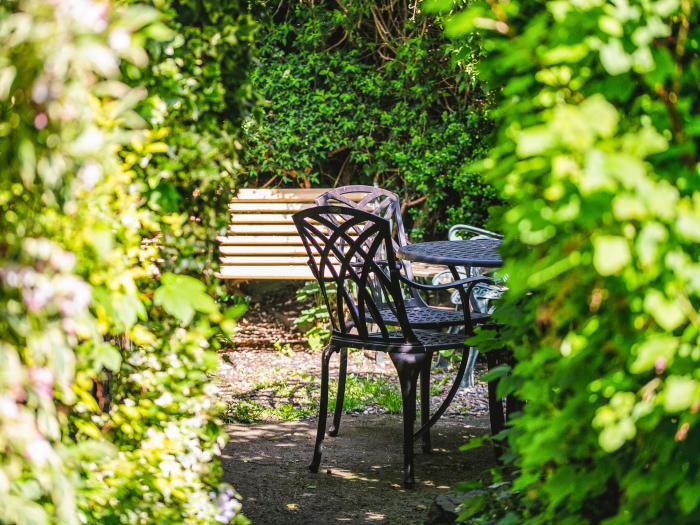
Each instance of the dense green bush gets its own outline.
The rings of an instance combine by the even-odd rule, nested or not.
[[[689,0],[590,1],[512,2],[479,2],[445,19],[447,35],[461,35],[477,29],[483,38],[482,78],[497,97],[495,145],[483,167],[507,204],[501,222],[505,234],[504,253],[510,288],[496,314],[505,327],[503,336],[519,362],[503,389],[513,389],[527,404],[507,436],[518,472],[513,486],[520,510],[507,513],[502,523],[692,524],[700,522],[700,315],[700,179],[698,152],[700,140],[700,53],[699,4]],[[493,515],[483,514],[479,498],[466,502],[475,522],[489,523]],[[449,10],[451,2],[430,1],[426,7]]]
[[[167,27],[159,25],[147,32],[146,48],[152,60],[147,68],[124,65],[125,78],[131,85],[145,87],[149,95],[137,108],[150,127],[150,141],[146,144],[136,144],[127,159],[147,185],[144,189],[148,207],[154,212],[151,233],[157,236],[163,258],[160,268],[202,276],[213,291],[219,281],[214,276],[217,266],[216,237],[224,231],[229,219],[227,206],[237,182],[240,126],[243,119],[256,109],[257,99],[247,75],[253,57],[252,41],[257,27],[239,0],[212,2],[199,0],[148,0],[166,15]],[[143,0],[127,0],[128,4],[144,4]]]
[[[215,330],[230,327],[201,281],[166,271],[159,265],[164,257],[157,242],[142,242],[158,222],[168,222],[164,212],[148,205],[149,185],[132,166],[147,162],[147,154],[162,148],[146,130],[136,109],[145,92],[120,82],[120,60],[142,68],[148,59],[140,43],[147,38],[168,36],[156,10],[138,6],[115,12],[104,1],[48,2],[41,0],[5,1],[0,8],[0,153],[3,168],[0,189],[0,523],[227,523],[244,519],[236,515],[240,506],[231,488],[220,484],[220,467],[216,459],[225,441],[215,418],[218,412],[209,378],[217,364]]]
[[[460,55],[446,49],[434,21],[416,12],[412,3],[404,0],[396,2],[363,0],[351,2],[253,2],[261,17],[269,21],[261,31],[259,46],[260,63],[251,75],[258,91],[269,103],[259,123],[251,119],[247,126],[244,167],[249,185],[332,186],[342,184],[375,184],[396,191],[410,209],[415,225],[414,233],[445,235],[445,224],[463,220],[481,225],[494,198],[493,191],[473,173],[461,171],[466,160],[482,158],[483,138],[489,129],[484,95],[471,70],[476,52]],[[466,66],[457,70],[457,61]]]

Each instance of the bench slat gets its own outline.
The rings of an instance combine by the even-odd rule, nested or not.
[[[222,245],[219,249],[220,254],[227,256],[240,255],[278,255],[282,256],[295,255],[299,255],[306,256],[306,251],[304,247],[300,245]]]
[[[231,224],[293,224],[292,214],[266,213],[250,213],[248,214],[233,214],[230,221]]]
[[[327,188],[298,189],[290,188],[244,188],[239,190],[235,197],[231,200],[234,202],[267,202],[271,201],[293,203],[312,203],[319,196],[327,191]],[[364,193],[345,194],[344,197],[357,201],[366,196]]]
[[[415,263],[411,263],[411,268],[413,273],[415,277],[431,277],[442,271],[446,269],[446,267],[438,265],[434,265],[425,263],[413,262]]]
[[[217,276],[224,279],[244,280],[271,279],[296,279],[311,280],[313,276],[307,264],[307,256],[292,220],[292,214],[313,205],[316,198],[329,189],[323,188],[304,189],[288,188],[247,188],[239,190],[228,206],[232,215],[229,225],[229,235],[218,236],[221,269]],[[432,275],[443,268],[432,265],[413,264],[413,270],[416,275]],[[366,195],[365,193],[344,195],[345,197],[357,201]]]
[[[229,205],[229,210],[234,213],[279,213],[300,211],[309,207],[312,206],[312,203],[294,202],[240,202],[234,199]]]
[[[258,265],[270,266],[299,265],[306,265],[308,260],[308,256],[263,256],[248,255],[244,256],[239,256],[221,257],[221,266]]]
[[[297,189],[291,188],[287,189],[281,188],[242,188],[238,192],[232,201],[245,202],[271,201],[284,202],[304,202],[308,203],[312,202],[327,190],[318,188],[310,189]]]
[[[254,235],[259,234],[272,235],[276,234],[290,236],[298,234],[296,227],[292,224],[232,224],[229,228],[229,233],[233,235]]]
[[[218,275],[222,279],[271,279],[275,280],[286,279],[299,279],[310,280],[314,279],[313,274],[308,266],[288,266],[290,265],[278,266],[243,265],[239,266],[222,266]]]
[[[298,256],[268,256],[246,255],[234,256],[221,257],[222,266],[260,265],[271,266],[278,265],[307,265],[308,255]],[[332,258],[333,264],[338,265],[338,259]],[[316,262],[320,264],[320,257],[315,257]]]
[[[221,236],[217,237],[217,241],[223,245],[303,245],[301,238],[297,235],[289,235],[285,236],[281,235],[237,235]]]

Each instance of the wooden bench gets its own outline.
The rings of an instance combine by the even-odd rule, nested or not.
[[[220,257],[220,269],[218,276],[223,279],[240,280],[310,280],[314,278],[307,264],[308,257],[292,220],[292,216],[295,212],[314,205],[317,197],[326,192],[329,188],[297,189],[258,189],[246,188],[239,191],[229,204],[231,219],[227,235],[218,237]],[[445,268],[415,263],[411,266],[415,276],[430,276]],[[362,195],[358,194],[358,201]]]

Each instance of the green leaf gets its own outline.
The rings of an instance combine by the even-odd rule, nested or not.
[[[425,0],[420,3],[420,8],[422,12],[432,14],[439,14],[450,11],[454,5],[454,0]]]
[[[121,352],[109,343],[105,343],[99,345],[96,349],[96,362],[98,367],[102,366],[116,373],[120,368],[122,360]]]
[[[562,63],[573,63],[581,61],[590,51],[589,47],[584,43],[580,43],[575,45],[563,45],[550,49],[542,56],[542,62],[548,65],[552,65]]]
[[[623,149],[632,155],[638,157],[643,158],[653,154],[659,153],[667,150],[669,145],[668,140],[654,128],[651,126],[644,126],[639,132],[626,134],[623,138]]]
[[[447,18],[445,21],[445,25],[444,34],[449,38],[458,38],[475,30],[475,20],[479,13],[474,9],[467,9]]]
[[[598,19],[598,23],[600,30],[614,37],[619,38],[623,36],[624,32],[623,26],[618,19],[608,16],[602,16]]]
[[[162,285],[154,292],[154,302],[179,320],[184,324],[189,324],[197,311],[204,313],[213,313],[218,309],[215,301],[206,292],[206,286],[200,281],[190,276],[167,273],[162,276]]]
[[[471,450],[482,447],[484,443],[489,440],[489,436],[478,436],[472,438],[465,444],[460,446],[459,449],[461,452],[465,452]]]
[[[631,257],[628,241],[624,237],[614,236],[599,236],[594,239],[594,253],[593,264],[598,273],[604,276],[614,275],[619,273],[630,263]]]
[[[554,143],[554,138],[551,131],[547,126],[542,125],[532,127],[518,132],[516,136],[517,154],[521,157],[530,157],[540,154],[550,148]]]
[[[692,210],[685,208],[680,209],[678,212],[678,217],[676,223],[676,228],[678,232],[688,240],[696,242],[700,242],[700,207]]]
[[[664,407],[667,412],[674,413],[684,411],[700,400],[698,384],[695,380],[688,376],[670,376],[665,380],[664,399]]]
[[[678,338],[667,336],[658,335],[649,338],[641,343],[636,350],[637,357],[630,367],[630,372],[636,374],[645,373],[653,369],[656,365],[660,363],[666,366],[671,363],[679,344]]]
[[[150,38],[156,40],[161,41],[165,41],[173,39],[177,34],[171,29],[164,24],[158,22],[150,25],[144,30],[144,34]]]
[[[686,318],[686,316],[678,301],[671,299],[667,299],[664,294],[655,289],[651,289],[647,293],[644,300],[644,308],[664,330],[671,332],[682,325]]]
[[[248,305],[244,303],[239,303],[227,308],[224,312],[224,317],[228,319],[238,320],[244,316],[248,309]]]
[[[8,522],[26,525],[48,525],[52,522],[49,517],[45,509],[40,505],[24,497],[19,497],[9,494],[0,494],[0,508],[2,508],[4,518],[10,521]]]
[[[694,484],[684,484],[679,485],[677,490],[680,506],[684,514],[689,515],[695,510],[700,502],[700,492]]]
[[[101,259],[105,259],[109,258],[114,245],[112,229],[107,224],[101,224],[87,230],[85,234],[89,242],[93,247],[97,256]]]
[[[115,293],[111,295],[113,306],[112,310],[114,318],[122,323],[127,330],[136,324],[137,319],[145,320],[147,316],[146,310],[142,302],[136,297],[132,295]]]
[[[671,15],[678,9],[680,4],[680,0],[657,0],[650,6],[659,16],[663,17],[667,17]]]
[[[16,77],[16,68],[10,65],[10,66],[0,68],[0,100],[6,100],[10,93],[12,85]]]
[[[599,436],[599,443],[602,449],[610,453],[615,451],[622,447],[625,442],[633,438],[636,434],[636,428],[631,418],[624,418],[617,423],[606,427],[601,432]]]
[[[617,111],[614,106],[607,101],[602,95],[597,94],[588,98],[581,103],[579,108],[584,117],[592,128],[602,137],[610,137],[615,133],[619,120],[619,116]]]
[[[614,38],[600,48],[600,57],[603,67],[607,70],[609,74],[615,76],[629,71],[632,65],[632,59],[625,51],[620,40]]]
[[[668,238],[668,233],[665,227],[661,224],[657,222],[648,222],[642,229],[638,237],[636,244],[636,251],[639,257],[639,260],[642,266],[649,268],[658,262],[660,250]]]
[[[144,5],[132,5],[127,8],[126,15],[122,19],[122,25],[131,31],[135,31],[160,20],[163,16],[159,11],[151,7]]]
[[[507,365],[499,365],[490,370],[482,375],[481,378],[482,381],[490,382],[498,379],[503,377],[508,374],[511,369],[511,367]]]

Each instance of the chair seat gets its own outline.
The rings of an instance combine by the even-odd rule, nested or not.
[[[449,326],[455,326],[464,325],[464,318],[462,310],[457,310],[450,308],[441,308],[426,306],[413,306],[406,309],[409,325],[420,328],[439,328]],[[380,314],[385,323],[389,325],[398,325],[400,324],[393,311],[389,308],[380,308]],[[491,317],[487,314],[472,312],[471,317],[473,323],[481,323]]]
[[[465,345],[466,336],[463,334],[456,334],[431,330],[421,330],[414,330],[414,332],[417,337],[426,350],[437,350],[461,348]]]
[[[466,336],[462,334],[456,334],[424,329],[414,329],[413,331],[417,338],[418,342],[404,342],[402,333],[398,331],[388,333],[390,340],[383,339],[382,334],[378,332],[369,334],[365,339],[349,334],[344,335],[333,332],[331,344],[340,347],[374,350],[387,352],[414,353],[462,348],[465,344]]]

